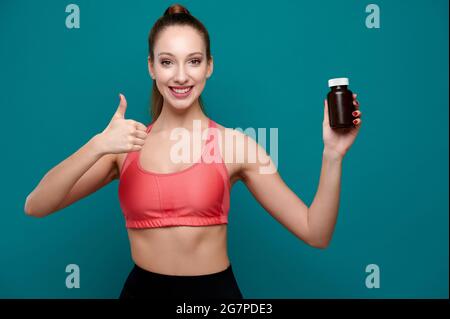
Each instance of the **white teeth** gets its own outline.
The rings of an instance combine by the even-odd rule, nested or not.
[[[170,88],[175,92],[181,94],[188,92],[191,88],[192,87],[189,87],[185,89],[180,89]]]

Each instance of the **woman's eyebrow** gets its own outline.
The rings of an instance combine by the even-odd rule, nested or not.
[[[161,52],[157,55],[159,56],[164,54],[172,56],[175,56],[172,53],[168,52]],[[203,55],[203,53],[201,52],[195,52],[188,54],[188,57],[193,55],[198,54]]]

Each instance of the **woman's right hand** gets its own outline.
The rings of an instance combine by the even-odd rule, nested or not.
[[[147,133],[146,134],[147,127],[142,123],[129,119],[125,119],[125,113],[127,106],[126,98],[121,94],[119,94],[120,98],[120,103],[108,126],[102,132],[97,135],[97,144],[103,154],[114,153],[126,153],[140,150],[144,144]]]

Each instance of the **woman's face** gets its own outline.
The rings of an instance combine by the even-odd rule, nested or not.
[[[154,48],[154,62],[148,60],[149,70],[151,77],[156,80],[156,84],[165,101],[177,109],[184,109],[189,107],[197,100],[204,88],[207,79],[212,74],[213,66],[212,58],[209,65],[206,56],[206,49],[205,44],[201,35],[198,31],[189,26],[171,26],[166,28],[161,32],[156,40]]]

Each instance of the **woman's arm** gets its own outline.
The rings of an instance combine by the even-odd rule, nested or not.
[[[326,248],[331,240],[338,214],[340,194],[340,188],[342,168],[342,156],[335,154],[331,151],[324,149],[322,159],[322,165],[318,189],[311,205],[308,210],[308,223],[310,230],[310,240],[315,247]]]
[[[44,217],[70,204],[61,205],[69,193],[77,182],[81,185],[78,189],[83,190],[84,196],[77,195],[78,199],[91,193],[112,179],[112,172],[114,172],[114,158],[115,154],[108,154],[104,155],[100,150],[97,142],[98,134],[92,138],[76,152],[53,168],[45,175],[34,190],[27,197],[24,209],[27,215],[38,217]],[[89,174],[82,176],[88,171]]]
[[[237,133],[244,146],[243,162],[239,169],[239,175],[250,191],[261,205],[277,220],[297,237],[313,247],[320,248],[326,248],[330,243],[336,222],[339,208],[340,188],[343,158],[358,134],[361,124],[359,104],[354,93],[354,102],[356,110],[353,115],[355,119],[355,127],[349,129],[345,132],[333,131],[329,125],[327,100],[324,101],[324,109],[323,130],[324,148],[322,160],[322,165],[318,189],[310,208],[284,183],[270,157],[263,148],[250,137],[242,133]],[[249,150],[258,149],[258,159],[255,164],[249,161]]]
[[[55,212],[96,191],[118,177],[118,172],[116,168],[116,154],[140,150],[145,142],[147,127],[143,124],[130,119],[125,119],[125,112],[127,108],[126,98],[120,93],[120,103],[109,124],[102,133],[97,134],[76,152],[48,172],[43,178],[38,185],[27,198],[24,209],[27,215],[38,217],[43,217]]]
[[[238,144],[243,145],[244,154],[240,155],[243,160],[239,168],[239,176],[240,178],[255,198],[268,213],[285,227],[299,239],[310,245],[315,245],[310,239],[310,228],[308,224],[308,207],[285,183],[279,174],[275,165],[270,157],[266,152],[255,140],[241,132],[236,131],[238,140],[240,140]],[[256,152],[257,156],[256,161],[250,159],[255,157],[249,152]]]
[[[323,247],[327,247],[332,237],[337,218],[339,206],[341,177],[342,173],[342,162],[345,155],[354,142],[359,132],[362,122],[360,117],[362,113],[359,109],[359,103],[356,99],[357,94],[353,94],[353,102],[355,109],[352,115],[355,119],[353,120],[354,126],[343,130],[332,130],[329,124],[328,109],[328,104],[326,98],[324,101],[323,134],[324,148],[322,160],[322,166],[318,190],[308,212],[308,222],[310,229],[311,240],[316,246]]]
[[[311,207],[307,206],[285,183],[279,174],[271,158],[261,146],[250,137],[240,133],[242,138],[245,152],[243,157],[245,162],[241,164],[239,174],[242,180],[258,202],[279,222],[298,238],[311,246],[318,248],[326,248],[331,238],[335,224],[339,205],[339,188],[341,173],[341,158],[330,152],[324,150],[321,175],[318,190]],[[260,154],[256,163],[251,163],[248,159],[248,150],[257,149]]]

